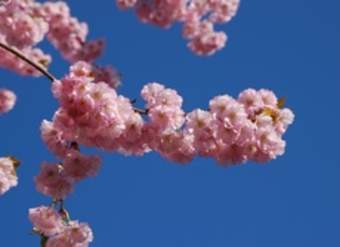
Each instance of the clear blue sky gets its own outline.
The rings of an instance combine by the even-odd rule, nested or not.
[[[178,90],[185,99],[185,109],[189,110],[195,107],[206,107],[209,99],[218,94],[226,93],[235,96],[242,90],[250,87],[271,89],[287,99],[297,118],[285,137],[288,143],[287,154],[265,166],[251,164],[227,169],[217,166],[213,160],[197,159],[185,167],[169,163],[153,153],[140,158],[123,156],[116,154],[103,154],[104,164],[98,177],[84,181],[76,187],[76,192],[65,202],[73,218],[90,223],[95,233],[95,242],[90,246],[154,247],[340,247],[340,160],[339,156],[340,124],[340,18],[339,14],[340,2],[335,0],[288,0],[284,1],[262,0],[243,0],[238,15],[230,24],[223,26],[230,38],[228,46],[216,55],[208,58],[196,57],[187,50],[178,26],[166,31],[139,22],[132,12],[119,12],[112,0],[98,1],[83,1],[69,0],[75,15],[89,23],[92,37],[105,37],[107,41],[106,53],[100,60],[100,64],[113,64],[124,74],[124,84],[120,91],[126,95],[137,98],[143,84],[150,81],[159,81]],[[50,82],[43,78],[37,79],[20,77],[13,73],[0,70],[0,84],[17,92],[19,99],[15,110],[0,119],[1,155],[13,154],[23,161],[19,173],[21,185],[0,199],[0,211],[1,247],[38,246],[38,238],[29,234],[31,226],[27,218],[27,209],[47,203],[48,199],[37,193],[34,188],[33,177],[38,173],[41,160],[54,161],[53,157],[47,150],[40,139],[39,126],[42,119],[50,119],[57,106],[50,92]],[[51,70],[60,77],[66,73],[67,65],[48,44],[43,45],[55,55]]]

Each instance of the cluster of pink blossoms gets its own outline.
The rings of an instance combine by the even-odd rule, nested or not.
[[[73,143],[68,143],[60,139],[59,135],[50,122],[44,121],[42,125],[42,137],[49,147],[54,147],[59,149],[51,150],[63,161],[56,164],[42,163],[40,174],[35,177],[36,189],[43,194],[52,198],[55,206],[60,203],[60,208],[57,212],[53,207],[46,207],[42,206],[37,208],[33,208],[29,210],[29,217],[33,224],[35,233],[39,234],[44,247],[87,247],[93,239],[92,231],[88,225],[77,221],[71,221],[67,212],[63,206],[63,201],[73,190],[74,184],[85,178],[96,175],[100,167],[100,158],[96,156],[88,156],[80,153],[77,144]]]
[[[73,191],[73,185],[77,182],[88,177],[96,175],[100,167],[100,158],[97,156],[89,156],[82,154],[78,150],[73,148],[71,143],[71,147],[65,147],[64,153],[58,152],[60,158],[63,154],[62,162],[57,164],[50,164],[45,162],[41,166],[41,170],[39,175],[35,177],[36,186],[37,190],[47,196],[51,197],[55,200],[62,200],[66,198],[69,193]],[[55,135],[55,131],[48,122],[44,122],[42,126],[44,132],[43,137],[49,146],[51,146],[51,140]]]
[[[35,14],[35,10],[39,4],[31,1],[14,0],[7,4],[0,6],[0,41],[18,49],[29,58],[34,61],[47,66],[50,63],[51,57],[43,52],[41,49],[34,47],[40,42],[41,42],[48,30],[48,25],[42,18]],[[24,75],[30,75],[39,76],[38,72],[25,62],[13,55],[2,49],[0,49],[0,67],[3,67],[7,69],[13,70],[18,73]]]
[[[258,90],[250,89],[243,91],[236,100],[228,95],[217,96],[210,101],[208,110],[197,109],[187,114],[182,110],[182,98],[175,90],[169,89],[157,83],[148,83],[142,90],[141,94],[146,102],[146,110],[143,112],[136,110],[129,99],[120,95],[106,83],[96,81],[90,72],[89,67],[85,62],[77,62],[71,69],[69,75],[53,83],[52,90],[54,95],[59,101],[61,106],[54,115],[53,121],[47,125],[43,124],[42,131],[45,142],[54,153],[60,156],[64,151],[67,143],[75,142],[79,144],[100,148],[109,151],[116,151],[126,154],[140,155],[153,150],[170,160],[182,163],[189,162],[196,156],[212,157],[222,164],[234,164],[243,163],[249,160],[257,162],[265,162],[271,160],[284,153],[285,143],[282,136],[294,119],[293,113],[288,108],[282,109],[276,96],[269,90]],[[54,134],[46,134],[52,131]]]
[[[93,234],[91,228],[87,224],[76,221],[70,221],[64,209],[57,211],[52,207],[40,206],[42,207],[33,208],[29,210],[29,217],[31,221],[34,226],[34,232],[42,236],[42,242],[44,247],[85,247],[89,246],[89,243],[93,241]]]
[[[41,5],[37,11],[48,24],[49,27],[47,36],[49,40],[62,54],[68,61],[74,62],[80,60],[84,60],[90,62],[96,59],[101,53],[104,45],[102,40],[97,40],[86,42],[86,38],[88,34],[88,27],[86,23],[81,23],[75,18],[70,15],[70,10],[66,3],[62,1],[55,2],[47,2]]]
[[[225,33],[221,31],[215,31],[215,24],[228,22],[235,16],[239,6],[239,0],[117,0],[117,5],[122,9],[135,8],[137,14],[141,21],[147,23],[151,23],[165,28],[169,27],[174,23],[179,22],[183,23],[183,37],[189,40],[188,47],[194,52],[199,55],[210,55],[223,48],[227,40],[227,37]]]
[[[5,89],[0,89],[0,114],[5,113],[13,109],[14,106],[16,101],[16,96],[12,91]]]
[[[18,184],[18,179],[16,173],[16,169],[19,164],[19,162],[13,158],[11,157],[0,157],[0,195],[2,195],[10,189]]]
[[[32,61],[47,67],[51,60],[50,56],[46,54],[40,49],[36,47],[46,36],[51,43],[61,52],[65,58],[71,62],[81,60],[92,61],[100,55],[103,47],[103,41],[98,40],[87,42],[86,38],[88,31],[87,23],[81,23],[75,18],[70,15],[70,11],[66,3],[62,1],[40,3],[33,0],[11,0],[8,4],[0,6],[0,42],[16,48],[28,58]],[[9,53],[0,48],[0,67],[13,70],[18,73],[24,75],[29,75],[38,76],[41,74],[31,66],[14,55]]]

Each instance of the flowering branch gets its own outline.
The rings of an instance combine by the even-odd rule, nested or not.
[[[178,163],[188,163],[197,156],[213,158],[222,165],[235,165],[249,161],[266,162],[284,154],[286,142],[281,138],[295,118],[293,112],[283,106],[283,100],[277,98],[272,91],[249,89],[242,91],[237,98],[226,95],[219,95],[210,100],[208,110],[196,109],[186,113],[182,108],[183,98],[174,90],[154,82],[146,84],[140,92],[146,103],[146,110],[134,107],[135,101],[118,94],[116,89],[120,82],[120,75],[113,67],[99,67],[92,63],[100,54],[104,45],[102,40],[86,41],[88,30],[86,25],[70,15],[70,11],[66,3],[62,1],[40,3],[33,1],[12,0],[7,7],[0,8],[0,34],[0,67],[11,69],[23,75],[46,76],[52,83],[52,91],[60,106],[54,115],[52,122],[44,120],[41,126],[41,134],[44,142],[60,161],[56,163],[42,163],[40,173],[34,178],[37,191],[52,198],[51,206],[42,206],[29,209],[29,217],[34,227],[33,232],[40,236],[41,247],[66,246],[88,246],[93,239],[93,234],[89,225],[71,219],[64,205],[64,201],[79,181],[96,175],[100,169],[101,161],[98,156],[81,154],[80,145],[97,148],[107,151],[115,151],[128,155],[142,155],[151,151],[157,152],[165,158]],[[177,22],[183,23],[183,36],[189,41],[188,46],[197,55],[210,55],[223,48],[227,40],[226,33],[215,31],[215,24],[228,22],[234,17],[239,5],[239,0],[221,0],[211,1],[189,0],[179,1],[117,0],[118,6],[124,9],[133,7],[142,21],[165,27]],[[46,69],[51,59],[35,46],[46,37],[72,65],[68,74],[60,80]],[[4,174],[0,178],[0,195],[18,183],[15,172],[18,162],[11,157],[0,158],[0,171]],[[0,112],[6,112],[14,106],[15,97],[11,93],[0,90]],[[11,16],[26,17],[15,19]]]
[[[34,68],[38,70],[40,72],[52,82],[57,80],[57,78],[45,68],[45,67],[38,63],[32,60],[27,57],[21,52],[17,49],[6,44],[2,42],[0,42],[0,47],[11,53],[20,59],[26,62]],[[144,115],[147,115],[148,111],[147,109],[142,109],[135,107],[134,106],[134,111],[137,113]]]
[[[0,42],[0,47],[6,50],[22,60],[26,62],[36,69],[49,79],[52,83],[55,79],[56,81],[56,77],[51,74],[45,67],[40,64],[36,62],[35,62],[27,57],[21,52],[17,49],[6,44],[2,42]]]

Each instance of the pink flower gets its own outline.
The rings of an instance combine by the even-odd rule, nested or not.
[[[275,126],[278,133],[283,134],[285,133],[289,126],[290,125],[294,122],[294,118],[295,118],[294,114],[290,109],[286,108],[280,111],[277,121]]]
[[[193,134],[194,138],[194,146],[198,153],[203,156],[208,156],[212,155],[215,151],[217,147],[215,136],[216,126],[213,116],[210,112],[201,110],[202,109],[198,109],[193,111],[186,116],[186,131]]]
[[[145,0],[117,0],[117,5],[122,9],[134,8],[139,19],[145,23],[150,23],[164,28],[168,28],[175,23],[183,23],[183,36],[189,40],[188,47],[195,53],[199,55],[210,55],[223,48],[227,40],[227,35],[223,32],[217,32],[214,30],[216,24],[229,22],[236,14],[240,0],[215,0],[211,1],[189,0],[153,0],[149,1]]]
[[[117,0],[117,4],[120,9],[125,9],[129,8],[134,7],[135,3],[136,5],[137,0]]]
[[[3,157],[1,158],[0,159],[0,195],[2,195],[10,189],[18,184],[18,179],[16,173],[16,169],[17,161],[9,157]]]
[[[65,139],[63,137],[61,131],[60,131],[56,128],[55,127],[53,123],[48,121],[44,120],[41,125],[41,135],[43,140],[49,149],[50,150],[57,156],[61,158],[62,158],[66,155],[67,149],[67,143]]]
[[[65,175],[75,181],[78,181],[90,176],[95,176],[97,173],[100,167],[100,158],[97,156],[87,156],[82,154],[78,151],[74,150],[70,150],[67,154],[63,163],[63,171]]]
[[[63,199],[73,190],[73,185],[70,179],[64,175],[62,171],[62,167],[52,164],[43,163],[41,166],[41,171],[39,175],[35,177],[36,189],[40,192],[47,196],[51,196],[52,198],[58,200]]]
[[[101,54],[103,47],[103,40],[98,40],[87,42],[86,39],[88,32],[88,27],[86,23],[82,23],[70,15],[70,10],[66,3],[59,1],[57,2],[47,2],[41,5],[41,7],[38,11],[43,18],[48,22],[49,27],[48,34],[48,38],[53,45],[60,51],[67,60],[74,62],[81,60],[92,61],[96,59]]]
[[[50,237],[59,233],[62,232],[65,227],[65,225],[62,218],[53,208],[49,207],[41,206],[42,207],[33,208],[29,209],[29,217],[33,225],[35,230],[47,237]]]
[[[71,62],[75,62],[81,60],[92,62],[101,54],[105,43],[100,39],[91,41],[87,41],[88,28],[86,23],[80,22],[76,18],[71,15],[68,5],[63,1],[40,3],[33,0],[28,1],[16,0],[11,0],[9,4],[0,6],[0,41],[5,44],[19,50],[29,59],[46,67],[51,61],[51,57],[36,47],[46,36],[50,42],[58,49],[65,58]],[[24,75],[39,76],[42,74],[25,62],[5,50],[0,49],[0,67],[13,70],[18,73]],[[115,71],[105,67],[101,73],[105,75],[114,77]],[[111,78],[110,85],[116,85],[119,80]]]
[[[223,145],[219,146],[219,150],[217,153],[216,158],[219,163],[224,166],[229,165],[235,165],[244,163],[247,159],[248,159],[247,154],[244,150],[244,147],[233,144],[231,145]]]
[[[120,75],[118,71],[112,67],[108,66],[104,67],[94,66],[88,63],[83,61],[79,61],[71,66],[70,69],[70,77],[74,77],[87,78],[92,81],[97,83],[102,82],[107,84],[113,88],[117,88],[120,84]]]
[[[278,100],[274,93],[272,91],[264,89],[262,89],[258,92],[261,97],[264,104],[264,105],[273,107],[277,107]]]
[[[261,110],[264,106],[263,100],[262,98],[262,94],[257,91],[253,89],[247,89],[240,93],[238,99],[239,102],[244,105],[244,107],[248,113],[249,114],[251,115],[256,114],[257,111]]]
[[[170,160],[175,162],[182,163],[186,163],[192,160],[195,154],[195,150],[193,146],[193,136],[189,134],[184,134],[178,131],[172,131],[168,130],[161,133],[157,138],[158,140],[153,148],[158,151],[161,155]]]
[[[213,114],[215,114],[216,118],[222,122],[220,123],[226,126],[224,127],[236,128],[234,129],[239,129],[248,121],[248,116],[242,104],[241,104],[229,96],[225,95],[223,96],[218,96],[211,100],[209,106],[210,104],[210,109]]]
[[[281,155],[284,153],[285,145],[285,141],[283,141],[277,133],[271,128],[263,128],[258,130],[256,135],[257,137],[256,142],[257,152],[254,156],[253,159],[258,162],[266,162],[275,158],[279,155]]]
[[[16,96],[12,91],[4,89],[0,89],[0,114],[3,113],[7,112],[13,109],[14,106],[16,101]]]
[[[91,229],[87,224],[83,223],[79,223],[76,221],[71,221],[67,227],[65,227],[64,231],[48,239],[47,244],[46,242],[46,247],[88,247],[91,241],[92,243],[93,240],[93,234]]]
[[[147,103],[147,107],[148,109],[157,107],[158,106],[163,105],[161,106],[177,107],[181,107],[183,100],[181,96],[174,90],[166,88],[162,85],[158,83],[152,82],[154,83],[149,83],[144,86],[141,92],[141,94],[144,99]]]

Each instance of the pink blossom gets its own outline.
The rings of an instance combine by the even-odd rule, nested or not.
[[[34,12],[39,8],[39,4],[32,1],[13,0],[8,4],[0,7],[0,34],[4,36],[6,43],[10,44],[20,49],[27,47],[31,47],[35,45],[41,41],[44,37],[48,30],[48,26],[46,22]]]
[[[284,153],[285,145],[286,145],[285,141],[283,141],[277,133],[270,128],[262,128],[257,131],[256,137],[257,135],[256,143],[257,151],[254,156],[253,159],[258,162],[265,162],[269,160],[274,159],[276,156],[281,155]]]
[[[264,104],[261,93],[260,93],[254,89],[248,89],[239,94],[238,101],[243,104],[245,109],[249,115],[253,115],[264,107]]]
[[[51,196],[52,198],[58,200],[63,199],[73,190],[73,185],[70,178],[66,177],[62,171],[62,167],[52,164],[43,163],[41,166],[41,170],[39,175],[35,177],[36,189],[40,192],[47,196]]]
[[[225,100],[224,98],[225,96],[219,96],[210,101],[210,108],[212,113],[215,114],[216,118],[222,122],[225,126],[230,127],[237,129],[241,128],[248,120],[249,122],[248,117],[246,113],[242,104],[241,104],[237,101],[233,99],[226,99],[227,104],[223,105]],[[218,109],[215,109],[217,105]]]
[[[42,74],[39,72],[34,68],[30,65],[15,56],[7,51],[3,50],[5,49],[0,48],[0,67],[7,69],[13,70],[19,74],[28,76],[39,76]],[[43,51],[38,48],[35,48],[27,47],[21,50],[22,55],[23,54],[28,58],[33,61],[39,64],[46,66],[50,63],[51,59],[52,58],[48,55],[43,53]],[[3,42],[3,38],[0,32],[0,42]]]
[[[56,2],[45,2],[38,11],[40,15],[46,20],[49,26],[48,34],[48,38],[53,45],[61,52],[66,59],[72,62],[75,62],[79,60],[93,61],[101,54],[103,47],[103,41],[99,40],[87,42],[86,39],[88,32],[88,27],[86,23],[80,22],[75,18],[70,15],[70,10],[66,3],[60,1]]]
[[[65,225],[61,216],[51,207],[40,206],[42,207],[33,208],[29,209],[29,217],[33,225],[35,230],[47,237],[50,237],[59,233],[62,232],[65,227]]]
[[[97,66],[92,65],[83,61],[79,61],[71,66],[70,69],[70,76],[73,77],[86,77],[96,83],[103,82],[107,84],[113,88],[117,88],[120,84],[120,75],[118,71],[114,68],[110,66],[103,67]]]
[[[200,109],[197,109],[187,114],[186,121],[186,131],[193,134],[194,138],[194,142],[193,144],[199,155],[204,156],[211,156],[216,151],[217,145],[215,137],[216,126],[215,125],[215,120],[212,114],[208,111],[204,111]]]
[[[295,116],[294,116],[293,112],[289,109],[287,108],[283,108],[285,109],[280,110],[279,114],[275,127],[277,132],[281,134],[284,134],[288,128],[294,121]]]
[[[12,91],[5,89],[0,89],[0,114],[3,113],[5,113],[13,109],[14,106],[16,101],[16,96]]]
[[[18,179],[16,173],[16,161],[9,157],[1,157],[0,160],[0,195],[2,195],[10,189],[18,184]]]
[[[211,55],[224,47],[227,40],[227,37],[225,33],[221,31],[215,31],[215,25],[217,24],[229,22],[236,14],[239,6],[239,0],[214,0],[210,1],[190,0],[150,0],[117,0],[117,5],[122,9],[134,8],[138,17],[142,22],[157,25],[164,28],[168,28],[175,23],[183,23],[183,36],[189,40],[188,47],[195,53],[199,55]]]
[[[67,154],[64,161],[63,162],[63,169],[65,176],[66,176],[74,180],[74,181],[78,181],[90,176],[95,176],[97,173],[100,167],[100,158],[97,156],[87,156],[80,153],[80,152],[76,150],[72,150],[67,153]]]
[[[93,61],[102,53],[104,42],[100,39],[91,41],[87,41],[88,29],[87,24],[79,21],[71,15],[69,7],[65,2],[61,1],[40,3],[33,0],[26,1],[18,0],[11,0],[9,4],[0,6],[0,42],[19,50],[24,55],[29,59],[47,68],[52,58],[37,47],[46,36],[68,61],[73,62],[80,60]],[[30,65],[4,50],[0,48],[0,67],[13,70],[18,73],[24,75],[39,76],[42,74]],[[118,78],[112,79],[117,76],[115,71],[109,67],[105,67],[101,69],[98,69],[100,74],[112,77],[111,85],[117,85]]]
[[[20,50],[23,54],[31,60],[46,66],[48,65],[51,59],[49,55],[44,54],[41,50],[34,47],[41,41],[42,41],[48,30],[48,26],[44,19],[36,14],[36,10],[41,5],[33,1],[12,0],[9,4],[0,7],[0,40],[1,42],[16,48]],[[13,70],[23,75],[28,75],[39,76],[40,74],[30,65],[4,50],[0,48],[0,66],[5,68]]]
[[[60,233],[48,239],[47,244],[46,242],[46,247],[88,247],[91,241],[92,243],[93,239],[93,234],[91,229],[87,224],[83,223],[79,223],[76,221],[71,221],[68,226],[66,226],[64,230]]]
[[[277,107],[278,100],[274,93],[271,91],[266,89],[262,89],[258,91],[258,92],[261,97],[264,104],[265,105],[269,107]]]
[[[41,125],[41,135],[43,140],[49,149],[50,150],[57,156],[61,158],[64,158],[66,154],[67,150],[68,147],[67,142],[63,137],[61,132],[56,128],[55,127],[53,123],[48,121],[44,120]]]

